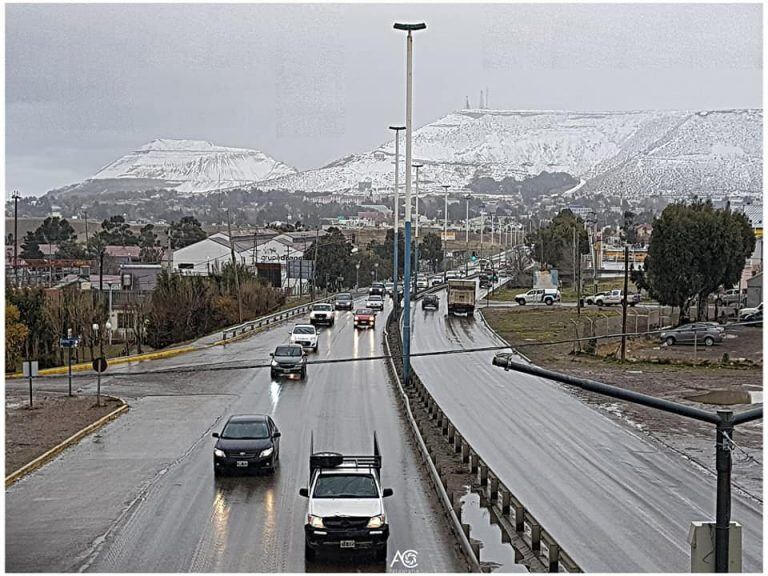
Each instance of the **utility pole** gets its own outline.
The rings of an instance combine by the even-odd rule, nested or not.
[[[227,213],[228,230],[232,264],[234,269],[235,282],[237,294],[238,310],[239,322],[243,323],[242,304],[239,279],[238,267],[235,254],[235,249],[234,240],[232,235],[230,211],[228,208]]]
[[[582,260],[580,252],[580,239],[579,235],[576,235],[576,243],[575,248],[577,263],[576,285],[577,307],[577,316],[580,316],[581,308],[581,278]]]
[[[389,129],[395,131],[395,166],[394,201],[394,212],[393,249],[393,280],[395,287],[395,292],[397,292],[397,288],[399,276],[399,271],[398,250],[399,244],[398,240],[399,228],[399,134],[401,130],[405,130],[406,126],[389,126]],[[395,298],[395,307],[398,307],[398,300]]]
[[[412,150],[412,106],[413,76],[412,71],[413,49],[412,31],[417,30],[422,30],[426,28],[426,24],[422,23],[414,24],[407,24],[395,23],[393,28],[407,31],[406,58],[406,154],[405,164],[406,169],[405,192],[406,196],[405,203],[405,245],[404,278],[403,342],[403,379],[406,387],[410,382],[410,347],[411,343],[410,290],[411,228],[411,182]]]
[[[443,269],[444,277],[443,279],[444,283],[447,283],[447,233],[448,211],[448,190],[450,185],[445,184],[441,185],[444,189],[445,193],[444,200],[444,221],[443,244]]]
[[[470,256],[469,245],[469,207],[470,195],[468,192],[465,196],[466,204],[466,216],[465,247],[465,275],[468,275],[468,264]]]
[[[14,201],[14,252],[13,261],[14,275],[15,287],[19,288],[18,269],[18,228],[17,224],[18,216],[18,212],[17,208],[20,195],[16,189],[12,194],[12,198]]]
[[[628,300],[627,296],[628,284],[628,271],[629,247],[625,244],[624,251],[624,260],[625,264],[624,269],[624,284],[622,304],[622,328],[621,351],[621,361],[625,361],[626,347],[626,334],[627,314]]]
[[[416,220],[414,250],[415,248],[414,271],[415,271],[414,280],[416,285],[418,281],[419,263],[419,170],[424,164],[414,163],[413,166],[416,170],[415,189],[415,216]]]
[[[315,300],[316,279],[318,260],[319,235],[319,224],[316,230],[316,234],[314,256],[313,276],[312,285],[312,299]]]

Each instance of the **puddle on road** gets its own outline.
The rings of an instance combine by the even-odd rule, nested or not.
[[[513,547],[507,543],[502,543],[502,532],[498,524],[492,523],[491,512],[486,508],[480,507],[480,494],[469,492],[460,498],[461,505],[461,522],[470,525],[470,538],[481,542],[480,559],[482,564],[493,566],[492,572],[510,572],[525,573],[529,572],[524,565],[515,563],[515,553]]]
[[[689,400],[706,404],[725,405],[752,404],[763,403],[763,391],[733,390],[713,390],[702,394],[697,394],[684,397]]]

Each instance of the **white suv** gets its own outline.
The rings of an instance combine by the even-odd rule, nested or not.
[[[303,349],[309,349],[315,352],[318,350],[318,334],[314,325],[308,324],[295,325],[290,334],[290,343],[293,344],[301,345]]]
[[[333,305],[324,303],[313,304],[309,317],[311,325],[326,324],[333,327],[335,321],[335,313]]]
[[[524,305],[532,303],[543,303],[547,305],[551,305],[560,301],[561,296],[559,290],[555,289],[532,289],[525,293],[522,293],[515,296],[515,301],[520,305]]]
[[[366,307],[372,309],[383,310],[384,306],[384,302],[382,296],[374,294],[368,296],[366,303]]]

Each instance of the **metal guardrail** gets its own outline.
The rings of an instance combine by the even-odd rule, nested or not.
[[[470,473],[478,475],[478,480],[499,520],[499,526],[507,535],[521,537],[537,557],[552,572],[559,572],[561,567],[568,572],[579,572],[583,571],[571,556],[558,544],[556,540],[503,482],[460,433],[458,429],[443,411],[412,368],[413,376],[411,382],[421,403],[425,406],[430,418],[435,420],[443,435],[454,448],[455,453],[460,454],[462,463],[468,466]],[[445,286],[439,286],[419,294],[439,291]]]
[[[390,356],[389,365],[405,408],[407,418],[417,443],[423,459],[428,469],[433,485],[450,520],[453,525],[453,532],[457,537],[465,554],[469,561],[473,572],[482,572],[478,554],[476,553],[460,520],[456,513],[442,480],[419,429],[411,408],[409,399],[402,385],[401,379],[395,365],[394,361]],[[385,346],[387,354],[390,354],[388,331],[385,328],[384,335]],[[396,313],[393,309],[390,313],[390,317]],[[389,324],[390,318],[386,323]]]
[[[332,302],[338,293],[335,293],[324,298],[319,299],[291,308],[270,314],[223,330],[222,333],[222,341],[233,338],[238,335],[253,331],[257,329],[309,311],[314,304]],[[360,290],[353,290],[348,292],[354,296],[358,296],[365,292]]]

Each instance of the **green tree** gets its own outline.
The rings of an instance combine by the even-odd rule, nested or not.
[[[109,218],[104,220],[101,225],[102,230],[97,233],[102,239],[106,245],[125,246],[134,246],[139,245],[139,238],[130,230],[130,226],[126,223],[125,218],[121,215],[114,215]]]
[[[548,265],[559,270],[561,275],[573,274],[573,248],[574,230],[576,230],[579,246],[579,254],[589,254],[589,238],[582,219],[574,215],[569,209],[565,209],[555,216],[549,224],[528,235],[527,240],[532,247],[533,257],[539,261],[541,265]]]
[[[429,232],[424,236],[420,246],[420,257],[428,261],[434,273],[437,269],[437,267],[442,260],[443,252],[442,239],[437,233]]]
[[[350,274],[353,265],[351,257],[352,251],[352,245],[338,228],[330,227],[325,235],[319,238],[317,242],[317,256],[315,273],[317,286],[323,288],[337,285],[340,278],[344,278],[342,285],[351,286],[354,282],[354,273]],[[315,260],[315,241],[304,254],[305,259]]]
[[[207,234],[203,230],[199,221],[194,216],[183,216],[179,222],[172,221],[170,225],[169,232],[171,243],[171,248],[175,250],[195,243],[206,238]]]
[[[654,222],[648,255],[644,263],[644,271],[636,275],[648,288],[650,294],[662,304],[679,307],[681,319],[687,318],[690,305],[695,301],[699,302],[698,317],[702,316],[706,309],[707,297],[721,286],[730,287],[737,283],[746,261],[755,249],[755,237],[750,223],[744,214],[733,212],[728,209],[715,209],[710,202],[697,201],[691,204],[677,203],[668,205]]]
[[[77,239],[77,235],[74,229],[66,219],[61,219],[58,217],[47,217],[36,230],[27,232],[24,238],[22,245],[21,257],[30,259],[43,258],[44,256],[39,247],[40,244],[73,245]]]
[[[159,263],[162,255],[162,250],[159,245],[158,236],[152,224],[146,224],[141,230],[139,235],[140,257],[141,261],[147,263]]]

